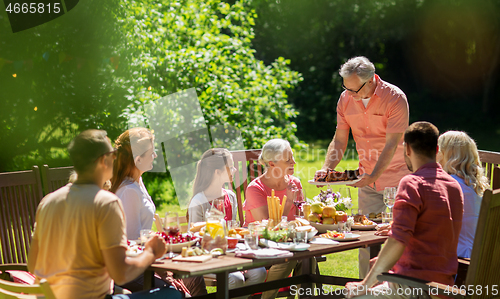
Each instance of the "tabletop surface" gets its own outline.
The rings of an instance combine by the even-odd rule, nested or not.
[[[233,253],[229,253],[202,263],[184,262],[173,262],[170,260],[162,260],[151,265],[150,270],[159,271],[163,271],[167,270],[177,274],[188,276],[197,275],[201,275],[226,271],[232,271],[248,269],[258,267],[267,266],[291,260],[303,259],[357,248],[383,244],[387,238],[386,236],[378,236],[374,235],[375,231],[354,231],[354,233],[360,235],[360,239],[356,241],[340,242],[337,244],[328,245],[312,244],[308,250],[294,253],[293,257],[269,259],[252,259],[235,257]]]

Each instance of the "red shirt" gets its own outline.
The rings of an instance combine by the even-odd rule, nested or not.
[[[400,182],[393,211],[393,219],[392,230],[389,234],[390,237],[406,245],[405,251],[392,270],[397,274],[401,274],[428,281],[434,281],[449,285],[453,284],[458,265],[457,258],[457,246],[461,228],[463,212],[463,195],[459,183],[444,171],[438,163],[428,163],[419,168],[415,173],[403,177]]]
[[[409,110],[406,95],[396,86],[381,80],[379,76],[375,75],[377,86],[366,108],[361,100],[355,100],[346,90],[342,93],[337,105],[337,129],[347,130],[351,129],[353,137],[356,143],[356,147],[359,157],[359,167],[362,173],[366,173],[371,174],[386,143],[386,134],[391,133],[404,133],[409,124]],[[393,187],[398,185],[400,179],[409,173],[404,161],[403,146],[403,140],[401,139],[397,146],[396,151],[388,167],[375,183],[377,191],[384,190],[385,187]]]
[[[246,211],[245,216],[245,227],[250,223],[255,221],[255,220],[250,211],[251,210],[263,206],[267,206],[267,196],[271,196],[272,189],[267,186],[263,184],[260,178],[257,178],[248,185],[246,192],[246,198],[242,209]],[[288,221],[295,220],[296,209],[295,205],[293,205],[288,213]],[[280,198],[280,204],[282,204],[283,197],[286,193],[287,189],[286,188],[282,190],[275,190],[275,196]],[[293,176],[289,176],[293,183],[298,189],[302,189],[302,187],[299,179]]]

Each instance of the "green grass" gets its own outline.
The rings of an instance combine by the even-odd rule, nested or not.
[[[321,189],[308,183],[308,180],[313,178],[315,171],[321,168],[324,162],[326,151],[326,146],[322,147],[318,146],[311,146],[307,149],[294,152],[294,156],[297,163],[295,166],[295,174],[300,180],[308,198],[311,198],[317,195]],[[350,250],[344,252],[327,255],[327,261],[319,263],[319,270],[322,275],[327,275],[358,278],[358,250]],[[348,159],[342,160],[337,167],[336,170],[354,169],[358,168],[358,160],[353,157],[348,157]],[[182,210],[179,205],[163,205],[156,210],[161,216],[167,211],[177,211],[181,215],[185,214],[187,210]],[[350,188],[353,202],[353,208],[358,208],[358,196],[356,188]],[[216,287],[208,287],[209,294],[216,291]],[[332,186],[333,191],[337,191],[340,186]]]

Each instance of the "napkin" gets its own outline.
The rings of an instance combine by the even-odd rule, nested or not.
[[[236,252],[235,256],[240,257],[248,258],[261,259],[278,258],[289,257],[294,256],[292,252],[282,250],[266,248],[266,249],[249,250],[242,252]]]
[[[315,238],[309,241],[312,244],[321,244],[326,245],[339,244],[339,242],[334,240],[323,238]]]

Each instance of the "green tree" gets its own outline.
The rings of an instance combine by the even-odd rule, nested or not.
[[[61,17],[37,27],[13,34],[4,9],[0,13],[0,88],[1,92],[0,109],[0,171],[29,169],[32,165],[48,163],[50,167],[70,165],[65,149],[69,141],[79,132],[87,128],[105,128],[112,139],[123,130],[125,124],[120,115],[127,104],[126,87],[120,79],[124,74],[122,65],[127,63],[125,59],[118,61],[119,54],[126,42],[120,33],[116,17],[119,6],[117,0],[105,1],[90,0],[81,2],[71,11]]]
[[[123,30],[129,41],[130,69],[133,74],[129,98],[133,102],[125,113],[126,117],[142,109],[144,104],[170,94],[191,88],[195,88],[208,126],[221,124],[230,125],[241,130],[246,148],[259,148],[269,139],[277,137],[287,139],[293,144],[300,143],[295,136],[296,126],[292,119],[297,116],[297,112],[287,101],[287,90],[291,90],[302,79],[299,73],[289,69],[288,65],[290,61],[280,57],[266,64],[256,58],[251,42],[254,37],[253,26],[257,16],[247,0],[236,1],[231,5],[219,0],[202,1],[198,0],[168,1],[137,1],[123,0],[122,5],[127,7],[121,21]]]

